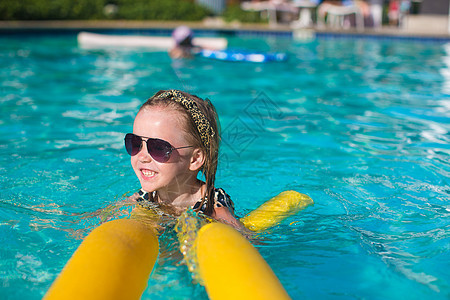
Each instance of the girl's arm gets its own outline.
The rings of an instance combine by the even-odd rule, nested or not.
[[[245,227],[234,215],[230,210],[228,207],[215,207],[214,210],[212,217],[218,221],[230,225],[239,231],[243,233],[247,233],[251,231]]]

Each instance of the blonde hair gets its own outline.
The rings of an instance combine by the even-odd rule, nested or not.
[[[202,202],[199,209],[206,203],[206,209],[204,212],[208,215],[213,214],[214,204],[214,187],[218,161],[220,137],[219,132],[220,126],[215,108],[209,99],[204,100],[199,97],[182,91],[174,90],[161,90],[151,97],[141,106],[140,110],[149,107],[159,107],[170,108],[180,113],[185,121],[185,127],[188,138],[194,147],[200,148],[204,151],[205,157],[205,161],[200,170],[205,178],[206,189],[202,195]],[[203,115],[199,117],[206,119],[206,126],[199,126],[196,114]],[[191,105],[186,105],[180,98],[184,101]],[[154,201],[152,195],[150,201]]]

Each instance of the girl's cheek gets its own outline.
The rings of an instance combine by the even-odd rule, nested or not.
[[[131,165],[133,169],[133,170],[137,172],[138,170],[137,164],[138,162],[135,156],[131,158]]]

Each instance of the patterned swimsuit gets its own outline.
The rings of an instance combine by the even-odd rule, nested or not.
[[[229,195],[221,188],[215,188],[214,193],[214,206],[215,208],[220,207],[226,207],[230,209],[233,214],[234,210],[234,204]],[[143,203],[150,201],[150,197],[149,193],[141,189],[138,191],[139,197],[136,201]],[[195,210],[199,209],[200,212],[205,213],[207,204],[206,205],[206,201],[202,206],[202,202],[203,201],[199,200],[191,207]],[[155,197],[156,193],[157,192],[153,192]]]

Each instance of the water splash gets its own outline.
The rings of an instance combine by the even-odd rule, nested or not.
[[[204,284],[198,270],[198,262],[196,252],[195,241],[197,237],[198,230],[206,223],[205,219],[199,217],[198,213],[189,208],[189,209],[182,213],[182,215],[178,219],[175,228],[180,245],[180,250],[184,257],[183,261],[187,266],[190,272],[195,283]]]

